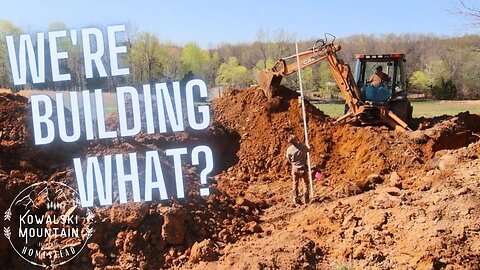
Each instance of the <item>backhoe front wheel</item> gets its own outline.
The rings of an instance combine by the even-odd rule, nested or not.
[[[411,121],[413,112],[413,108],[408,100],[399,100],[391,102],[390,106],[390,110],[397,116],[407,124]]]

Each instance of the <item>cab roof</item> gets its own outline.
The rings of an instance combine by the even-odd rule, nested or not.
[[[405,58],[405,54],[396,53],[392,53],[390,54],[356,54],[355,57],[357,59],[371,59],[380,60],[385,59],[383,60],[392,59],[403,59]]]

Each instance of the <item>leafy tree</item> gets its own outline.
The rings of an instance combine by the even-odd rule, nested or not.
[[[237,59],[234,57],[230,57],[228,62],[221,64],[218,70],[216,79],[215,81],[217,85],[242,87],[247,85],[251,81],[249,77],[249,72],[247,68],[239,65]]]
[[[478,64],[480,61],[480,53],[471,50],[467,51],[464,50],[458,57],[458,62],[454,64],[458,67],[458,71],[454,75],[455,82],[459,82],[459,90],[458,94],[463,98],[471,98],[480,99],[480,80],[477,78],[480,78],[480,70]]]
[[[131,79],[137,83],[143,83],[147,82],[152,83],[164,77],[165,63],[167,53],[164,46],[161,45],[157,37],[149,33],[141,33],[134,41],[131,50],[128,54],[128,58],[131,66]]]
[[[211,60],[209,52],[200,48],[196,43],[188,43],[183,49],[181,55],[181,62],[183,74],[187,74],[188,72],[192,72],[196,76],[200,77],[205,78],[206,69],[207,69],[209,65]]]
[[[429,81],[425,72],[421,71],[415,71],[411,77],[410,78],[410,84],[413,88],[418,90],[422,92],[427,92],[429,89]]]
[[[13,88],[13,82],[10,75],[10,70],[8,54],[5,37],[8,35],[12,35],[16,36],[21,33],[21,29],[16,26],[9,21],[5,20],[0,20],[0,87],[9,88]]]
[[[439,84],[442,80],[450,80],[452,77],[452,75],[448,68],[447,63],[443,60],[434,60],[430,62],[429,62],[426,67],[424,72],[425,72],[428,82],[429,85],[432,86]]]
[[[457,94],[457,89],[456,87],[451,79],[447,80],[443,79],[445,78],[440,78],[438,82],[435,82],[435,83],[432,88],[432,95],[437,99],[446,100],[451,99],[455,99]]]
[[[47,87],[52,90],[63,90],[67,88],[70,90],[82,90],[86,87],[84,67],[83,64],[83,55],[81,46],[79,41],[77,41],[77,45],[73,45],[70,38],[68,36],[70,32],[67,31],[67,37],[57,38],[57,51],[63,51],[68,53],[68,58],[60,60],[59,64],[60,72],[64,74],[69,73],[71,77],[71,80],[66,82],[47,82]],[[66,24],[62,22],[54,22],[48,25],[47,32],[55,31],[64,30],[69,30]],[[48,67],[46,71],[49,71]]]
[[[301,70],[302,80],[303,89],[306,91],[311,91],[315,90],[314,77],[313,72],[313,68],[311,67],[306,67]]]
[[[163,55],[163,67],[164,65],[163,75],[167,78],[171,80],[180,80],[183,75],[181,69],[181,64],[180,60],[182,49],[181,47],[169,43],[160,45],[164,53]]]
[[[215,80],[220,64],[220,58],[218,52],[214,51],[211,55],[210,59],[204,68],[204,77],[208,84],[211,86],[214,84]]]
[[[83,90],[86,88],[85,75],[84,67],[83,62],[83,53],[81,48],[78,44],[78,46],[74,46],[69,49],[69,57],[67,60],[67,67],[71,72],[71,84],[72,88],[79,90]]]
[[[452,99],[456,97],[457,91],[456,87],[452,80],[452,74],[444,60],[434,60],[427,64],[425,71],[426,79],[431,89],[432,96],[438,99]]]
[[[315,78],[317,82],[318,88],[325,88],[326,84],[327,83],[331,82],[335,82],[335,81],[329,66],[327,62],[322,62],[316,66]]]

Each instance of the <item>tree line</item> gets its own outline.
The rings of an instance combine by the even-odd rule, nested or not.
[[[121,64],[130,68],[130,75],[111,77],[86,79],[82,66],[83,56],[80,46],[73,46],[67,39],[59,44],[57,49],[68,52],[69,58],[60,63],[61,71],[71,73],[72,80],[67,82],[49,82],[39,85],[24,84],[22,88],[58,90],[79,90],[100,88],[106,91],[114,91],[115,87],[128,84],[134,86],[150,83],[181,80],[187,78],[202,78],[210,87],[219,86],[242,88],[256,83],[258,74],[263,69],[272,67],[277,59],[291,55],[295,52],[295,35],[281,31],[272,33],[262,30],[258,31],[254,42],[231,44],[225,43],[206,49],[193,42],[181,46],[164,40],[153,33],[139,31],[133,24],[127,24],[127,30],[119,42],[127,47],[127,51],[122,60]],[[480,99],[480,35],[467,35],[459,37],[442,37],[430,34],[396,34],[374,35],[358,34],[334,40],[343,48],[336,54],[353,68],[356,53],[372,54],[395,53],[405,53],[407,58],[406,69],[411,91],[440,99]],[[302,69],[302,80],[304,89],[326,95],[339,91],[332,85],[333,79],[326,62]],[[0,87],[21,90],[13,86],[5,38],[6,35],[20,35],[25,31],[7,20],[0,20]],[[284,79],[283,84],[297,89],[297,76],[291,75]],[[49,26],[48,31],[69,29],[65,24],[56,22]],[[316,40],[299,41],[300,50],[304,50],[312,46]]]

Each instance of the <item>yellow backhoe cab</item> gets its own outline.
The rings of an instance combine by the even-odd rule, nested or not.
[[[362,116],[364,122],[374,122],[380,115],[378,108],[384,105],[388,106],[393,113],[406,123],[411,121],[413,109],[407,97],[407,85],[404,64],[406,60],[404,54],[393,53],[391,54],[357,54],[354,73],[354,77],[356,84],[360,90],[360,98],[364,103],[374,105],[365,110]],[[380,71],[388,76],[388,80],[382,81],[379,85],[375,85],[371,81],[373,74]],[[349,108],[346,104],[345,109],[346,114]]]

